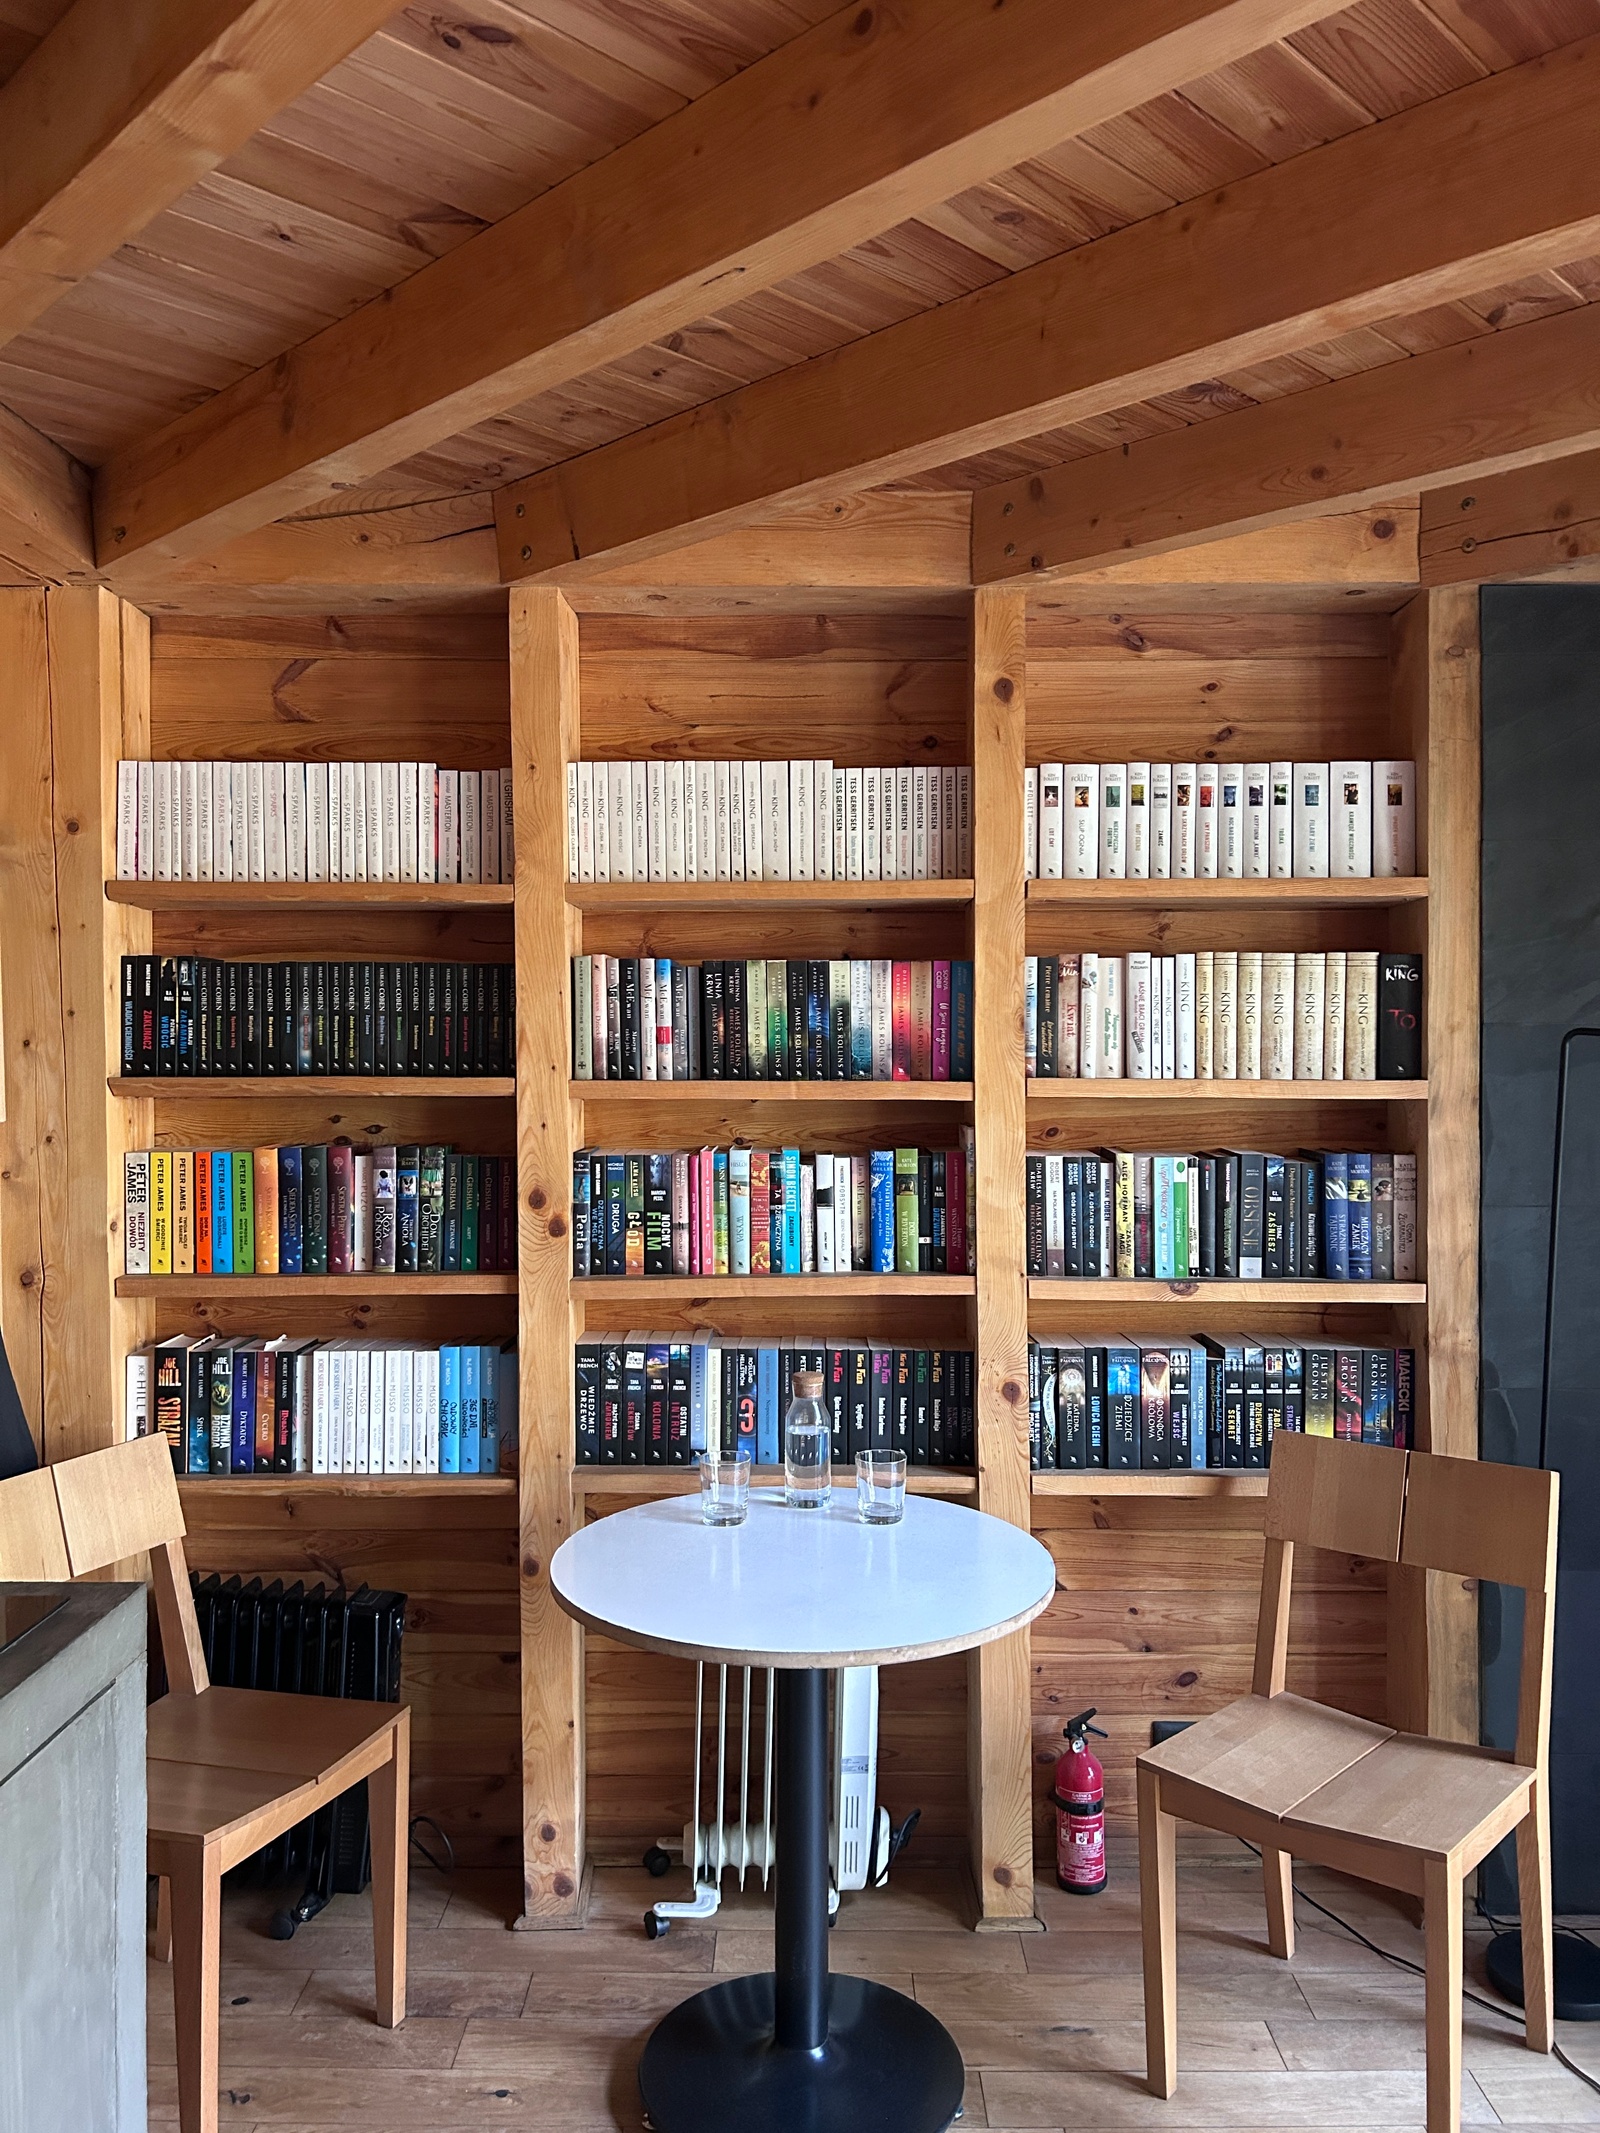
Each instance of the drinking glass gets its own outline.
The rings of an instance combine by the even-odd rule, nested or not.
[[[744,1523],[747,1517],[751,1462],[750,1450],[742,1448],[726,1454],[703,1453],[699,1455],[702,1521],[712,1527],[731,1527]]]
[[[904,1514],[907,1460],[903,1452],[863,1451],[857,1454],[857,1514],[860,1522],[870,1525],[885,1525],[900,1522]]]

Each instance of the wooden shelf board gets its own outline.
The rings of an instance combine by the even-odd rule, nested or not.
[[[571,1098],[581,1101],[638,1101],[648,1103],[782,1102],[805,1103],[971,1103],[974,1089],[971,1082],[916,1081],[791,1081],[769,1082],[730,1080],[655,1082],[606,1079],[602,1081],[572,1081],[568,1087]]]
[[[1025,885],[1029,905],[1067,904],[1105,909],[1167,909],[1260,906],[1276,908],[1377,908],[1426,901],[1430,890],[1427,876],[1341,880],[1300,878],[1290,879],[1080,880],[1032,879]]]
[[[663,1496],[694,1493],[700,1484],[694,1467],[574,1466],[572,1470],[574,1493],[581,1495],[635,1496]],[[910,1467],[906,1480],[909,1494],[952,1497],[973,1495],[977,1489],[977,1476],[970,1471]],[[753,1469],[752,1488],[782,1487],[783,1469],[772,1467]],[[835,1489],[853,1487],[853,1472],[849,1482],[836,1477]]]
[[[779,1275],[764,1276],[688,1277],[676,1276],[574,1277],[570,1287],[575,1298],[625,1294],[710,1304],[725,1298],[813,1298],[970,1297],[976,1294],[975,1276],[925,1274]]]
[[[152,911],[191,910],[339,912],[360,908],[398,911],[512,909],[515,891],[512,884],[342,883],[273,882],[269,883],[142,881],[109,880],[104,884],[107,901]]]
[[[872,882],[803,881],[687,883],[567,883],[565,896],[570,907],[593,912],[645,910],[742,909],[750,906],[773,908],[847,908],[947,906],[972,902],[975,884],[967,879]]]
[[[1340,1102],[1427,1102],[1429,1091],[1427,1080],[1379,1081],[1243,1080],[1139,1080],[1124,1078],[1094,1079],[1035,1077],[1027,1079],[1028,1105],[1046,1107],[1062,1103],[1124,1102],[1231,1103],[1261,1101],[1295,1103]]]
[[[432,1296],[515,1296],[519,1285],[515,1272],[460,1274],[358,1274],[333,1276],[259,1275],[124,1275],[115,1280],[117,1296],[160,1296],[180,1300],[243,1296],[371,1298],[410,1298]]]
[[[1066,1470],[1033,1472],[1030,1480],[1034,1496],[1145,1497],[1189,1498],[1262,1497],[1267,1493],[1268,1477],[1266,1471],[1149,1471]]]
[[[518,1485],[515,1476],[395,1475],[331,1475],[268,1473],[214,1477],[178,1476],[179,1491],[188,1507],[211,1496],[271,1495],[281,1490],[299,1496],[323,1496],[337,1498],[461,1495],[515,1499]]]
[[[1219,1303],[1317,1305],[1343,1304],[1380,1305],[1415,1305],[1427,1302],[1426,1285],[1413,1283],[1312,1280],[1247,1280],[1211,1279],[1178,1280],[1033,1277],[1028,1281],[1029,1302],[1070,1302],[1092,1306],[1148,1301],[1213,1308]]]
[[[200,1076],[112,1077],[108,1083],[113,1094],[126,1098],[311,1096],[359,1099],[368,1097],[432,1099],[442,1097],[513,1099],[517,1090],[514,1077],[483,1077],[297,1076]]]

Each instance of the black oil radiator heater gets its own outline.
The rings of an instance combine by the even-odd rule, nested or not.
[[[394,1703],[399,1700],[406,1595],[364,1587],[354,1590],[190,1574],[201,1640],[211,1684]],[[270,1921],[274,1938],[287,1939],[337,1893],[360,1894],[370,1879],[370,1839],[366,1781],[362,1781],[233,1870],[239,1875],[271,1884],[305,1874],[304,1893]]]

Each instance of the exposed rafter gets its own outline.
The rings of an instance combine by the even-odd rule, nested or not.
[[[786,502],[894,479],[1148,398],[1578,256],[1600,244],[1600,160],[1591,152],[1600,91],[1600,38],[1456,91],[586,455],[502,491],[496,509],[506,576],[551,575],[571,583],[621,557],[642,558]]]
[[[11,339],[351,50],[393,12],[392,0],[77,0],[0,90],[0,345]]]
[[[863,6],[851,5],[386,293],[111,461],[95,485],[100,559],[111,565],[153,549],[179,559],[270,521],[695,320],[723,302],[811,266],[1021,160],[1334,11],[1336,0],[1120,0],[1116,7],[1069,7],[1053,0],[903,0],[891,7]]]
[[[5,407],[0,407],[0,559],[39,580],[61,580],[88,577],[94,570],[89,512],[89,473],[68,454]]]
[[[1600,453],[1588,453],[1453,487],[1430,491],[1422,500],[1420,563],[1422,583],[1430,586],[1549,575],[1600,579]]]
[[[1084,571],[1136,555],[1152,555],[1362,504],[1394,492],[1465,480],[1600,447],[1600,306],[1589,306],[1342,379],[1334,383],[978,492],[973,506],[973,572],[975,583]]]

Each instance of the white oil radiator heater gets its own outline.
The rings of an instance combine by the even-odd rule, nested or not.
[[[675,1918],[704,1919],[718,1912],[723,1876],[731,1872],[741,1890],[754,1875],[763,1891],[769,1886],[778,1841],[774,1807],[774,1669],[761,1669],[764,1691],[757,1708],[754,1668],[697,1664],[692,1812],[680,1839],[664,1839],[646,1853],[643,1862],[652,1875],[665,1875],[678,1855],[690,1869],[693,1894],[686,1900],[656,1902],[644,1918],[648,1937],[660,1938]],[[914,1810],[897,1831],[876,1798],[878,1672],[874,1666],[834,1671],[831,1732],[830,1917],[837,1911],[840,1893],[886,1884],[890,1863],[909,1840],[920,1814]],[[708,1751],[708,1704],[715,1698],[715,1738]]]

